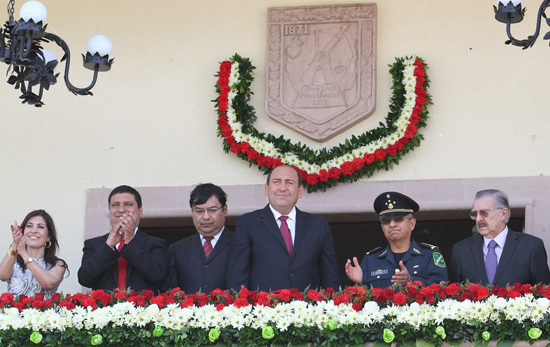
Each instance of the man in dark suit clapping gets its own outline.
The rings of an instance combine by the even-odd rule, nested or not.
[[[162,287],[164,291],[177,287],[188,293],[195,293],[199,291],[207,293],[215,289],[226,289],[226,271],[228,263],[229,246],[233,232],[225,228],[225,220],[228,210],[226,202],[227,195],[220,187],[213,184],[198,184],[191,193],[189,202],[192,210],[193,220],[197,233],[192,236],[174,243],[170,247],[168,251],[168,267],[167,276]]]
[[[337,265],[333,239],[327,221],[319,217],[301,211],[294,206],[304,192],[300,175],[293,167],[283,165],[275,168],[269,173],[265,187],[265,193],[270,203],[262,209],[243,215],[237,219],[234,236],[232,241],[227,280],[228,287],[237,290],[244,286],[252,290],[258,289],[263,291],[295,288],[302,290],[309,286],[310,288],[331,287],[337,290],[341,283]]]
[[[166,241],[146,234],[137,228],[143,213],[141,196],[135,189],[129,186],[123,185],[114,189],[108,197],[111,231],[105,235],[90,239],[85,241],[81,266],[78,272],[78,279],[80,284],[86,287],[111,291],[117,288],[122,289],[130,288],[136,291],[151,290],[158,291],[166,272]]]
[[[473,283],[479,283],[483,285],[496,285],[502,287],[516,283],[527,284],[550,284],[550,273],[547,262],[547,254],[542,240],[534,236],[523,233],[516,233],[509,229],[507,225],[511,212],[506,194],[498,190],[489,189],[477,192],[470,215],[476,223],[479,234],[468,238],[454,245],[452,252],[450,278],[451,282],[462,282],[468,280]]]

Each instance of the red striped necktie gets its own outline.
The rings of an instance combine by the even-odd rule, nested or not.
[[[214,238],[212,237],[204,237],[205,243],[204,241],[203,247],[205,254],[206,259],[208,259],[213,249],[211,241]]]
[[[293,248],[292,238],[290,230],[286,221],[289,217],[287,216],[280,216],[279,218],[281,221],[280,232],[281,230],[282,235],[288,250],[290,256],[292,256]]]

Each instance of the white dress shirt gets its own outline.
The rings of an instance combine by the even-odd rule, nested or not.
[[[295,206],[294,206],[290,213],[287,215],[288,217],[287,221],[286,221],[291,234],[293,246],[294,244],[295,237],[296,221],[296,210]],[[282,221],[278,218],[283,215],[277,211],[269,204],[269,206],[280,229]]]

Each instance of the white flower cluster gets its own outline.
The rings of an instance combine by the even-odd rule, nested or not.
[[[413,303],[409,305],[381,307],[374,301],[367,302],[362,310],[356,312],[349,303],[336,306],[332,301],[313,304],[300,301],[279,304],[275,307],[249,306],[238,308],[232,305],[225,307],[219,312],[213,304],[197,307],[182,308],[176,304],[172,304],[162,309],[154,304],[147,307],[140,307],[128,302],[94,310],[78,307],[71,311],[61,307],[51,308],[42,311],[31,308],[20,313],[17,308],[5,308],[0,311],[0,330],[27,328],[36,331],[63,331],[69,328],[80,330],[101,329],[106,327],[123,326],[142,327],[150,323],[167,328],[177,330],[186,327],[204,329],[241,329],[245,327],[260,329],[268,325],[274,326],[281,331],[285,331],[291,326],[298,327],[316,327],[322,330],[330,320],[335,321],[339,326],[350,325],[359,325],[368,327],[374,324],[382,324],[394,327],[404,324],[408,324],[417,329],[423,326],[439,325],[449,319],[461,324],[483,323],[493,321],[499,324],[502,319],[509,321],[538,323],[550,313],[550,301],[545,298],[535,299],[532,294],[512,299],[507,299],[491,296],[484,301],[472,302],[468,300],[461,302],[449,299],[443,301],[435,305]]]
[[[226,114],[236,142],[242,142],[246,141],[254,149],[262,155],[276,158],[280,157],[283,163],[295,166],[305,171],[309,174],[318,174],[322,169],[328,170],[332,168],[340,168],[343,163],[352,161],[353,159],[362,157],[366,154],[372,154],[378,149],[386,149],[389,145],[393,145],[404,136],[415,105],[416,95],[415,91],[416,83],[416,79],[414,75],[415,66],[413,65],[416,59],[415,57],[404,61],[403,80],[402,82],[405,89],[405,98],[406,102],[400,112],[400,116],[395,122],[397,130],[391,134],[368,145],[357,148],[351,152],[333,159],[320,165],[313,164],[301,159],[293,153],[282,153],[278,151],[272,143],[242,132],[242,124],[237,120],[236,113],[232,106],[232,102],[238,92],[235,87],[240,77],[238,69],[238,62],[232,62],[229,84],[231,90],[228,95],[228,108]]]

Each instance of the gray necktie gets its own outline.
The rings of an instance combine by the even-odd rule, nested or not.
[[[497,243],[493,240],[491,240],[488,245],[488,250],[486,258],[485,264],[488,280],[490,285],[493,285],[493,281],[496,273],[497,265],[497,256],[495,250],[496,246],[497,248]]]

